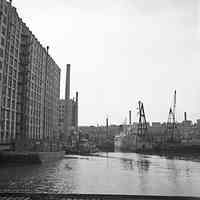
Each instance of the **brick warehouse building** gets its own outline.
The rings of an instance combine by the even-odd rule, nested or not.
[[[58,125],[60,86],[60,69],[58,66],[48,53],[48,49],[44,48],[22,20],[18,15],[16,9],[11,5],[11,1],[2,0],[0,3],[0,141],[1,147],[5,144],[9,144],[18,141],[16,146],[23,150],[32,150],[36,148],[36,142],[38,145],[42,141],[49,141],[54,140],[59,137]],[[46,149],[50,147],[47,145]]]

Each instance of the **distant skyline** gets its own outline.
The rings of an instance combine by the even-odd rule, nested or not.
[[[103,0],[51,0],[35,1],[13,0],[13,4],[17,9],[20,15],[44,47],[50,45],[50,53],[61,69],[61,98],[64,98],[66,64],[71,64],[71,97],[75,96],[75,92],[79,91],[79,125],[103,125],[108,115],[111,124],[118,124],[123,123],[126,116],[128,119],[128,111],[132,110],[132,120],[137,121],[136,109],[138,100],[143,100],[147,121],[167,121],[169,108],[173,99],[173,93],[176,88],[177,92],[177,120],[182,121],[184,117],[184,113],[186,110],[188,118],[194,121],[200,117],[200,86],[199,82],[200,66],[199,56],[200,52],[199,31],[199,4],[198,0]]]

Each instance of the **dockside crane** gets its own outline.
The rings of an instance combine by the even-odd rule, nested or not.
[[[169,142],[176,142],[179,137],[179,133],[176,121],[176,89],[174,92],[173,103],[173,107],[170,107],[169,114],[168,113],[168,118],[165,134],[165,143],[166,141]]]
[[[140,101],[138,102],[139,108],[139,120],[137,132],[137,135],[141,137],[145,137],[147,134],[148,130],[147,126],[145,113],[144,110],[144,106],[142,102]]]
[[[141,138],[142,140],[147,142],[152,143],[152,135],[148,132],[148,128],[145,114],[144,108],[144,104],[140,101],[138,102],[139,108],[139,121],[137,131],[137,136]]]
[[[144,106],[142,102],[140,101],[138,102],[139,108],[138,106],[139,113],[138,111],[139,117],[139,122],[138,124],[136,137],[135,142],[136,151],[141,151],[139,150],[145,151],[143,150],[148,150],[152,149],[152,138],[149,132],[148,133],[148,128],[147,124],[146,119],[144,108]]]

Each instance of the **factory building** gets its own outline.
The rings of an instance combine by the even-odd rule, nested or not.
[[[59,104],[59,129],[58,127],[60,138],[62,138],[62,141],[66,143],[70,143],[71,142],[70,139],[73,134],[78,133],[78,92],[76,92],[76,97],[72,99],[70,99],[70,64],[67,64],[66,75],[65,95],[65,99],[60,99]]]
[[[11,5],[11,1],[1,0],[0,5],[1,20],[0,27],[0,39],[1,43],[0,48],[0,120],[0,144],[6,144],[16,143],[21,149],[30,150],[36,141],[52,140],[59,137],[58,126],[58,118],[59,112],[58,108],[59,104],[60,88],[60,69],[48,52],[49,48],[44,48],[18,15],[16,9]]]
[[[18,94],[17,96],[18,88],[18,78],[20,59],[20,48],[22,28],[23,24],[17,13],[16,9],[11,6],[11,3],[4,0],[5,1],[0,1],[0,42],[1,40],[0,47],[0,143],[7,143],[14,140],[16,136],[16,122],[17,102]]]
[[[73,99],[69,99],[68,102],[68,114],[67,112],[68,118],[68,131],[66,134],[65,129],[65,122],[66,124],[65,116],[66,116],[65,112],[66,100],[64,99],[60,99],[59,108],[59,124],[58,128],[60,137],[65,140],[67,141],[67,140],[73,133],[77,132],[78,122],[77,118],[78,106],[77,101]]]

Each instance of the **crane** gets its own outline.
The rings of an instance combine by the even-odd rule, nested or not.
[[[174,91],[174,95],[173,108],[173,122],[175,125],[176,121],[176,90]]]
[[[166,139],[174,142],[176,139],[176,137],[175,132],[179,132],[177,131],[178,129],[177,130],[176,119],[176,89],[174,92],[173,103],[173,107],[170,107],[169,114],[168,113],[168,118],[166,130],[166,135],[164,135],[168,138]]]
[[[147,129],[148,129],[147,127],[146,118],[144,110],[144,106],[142,102],[140,101],[138,102],[139,108],[139,117],[138,132],[138,136],[145,137],[147,133]]]

